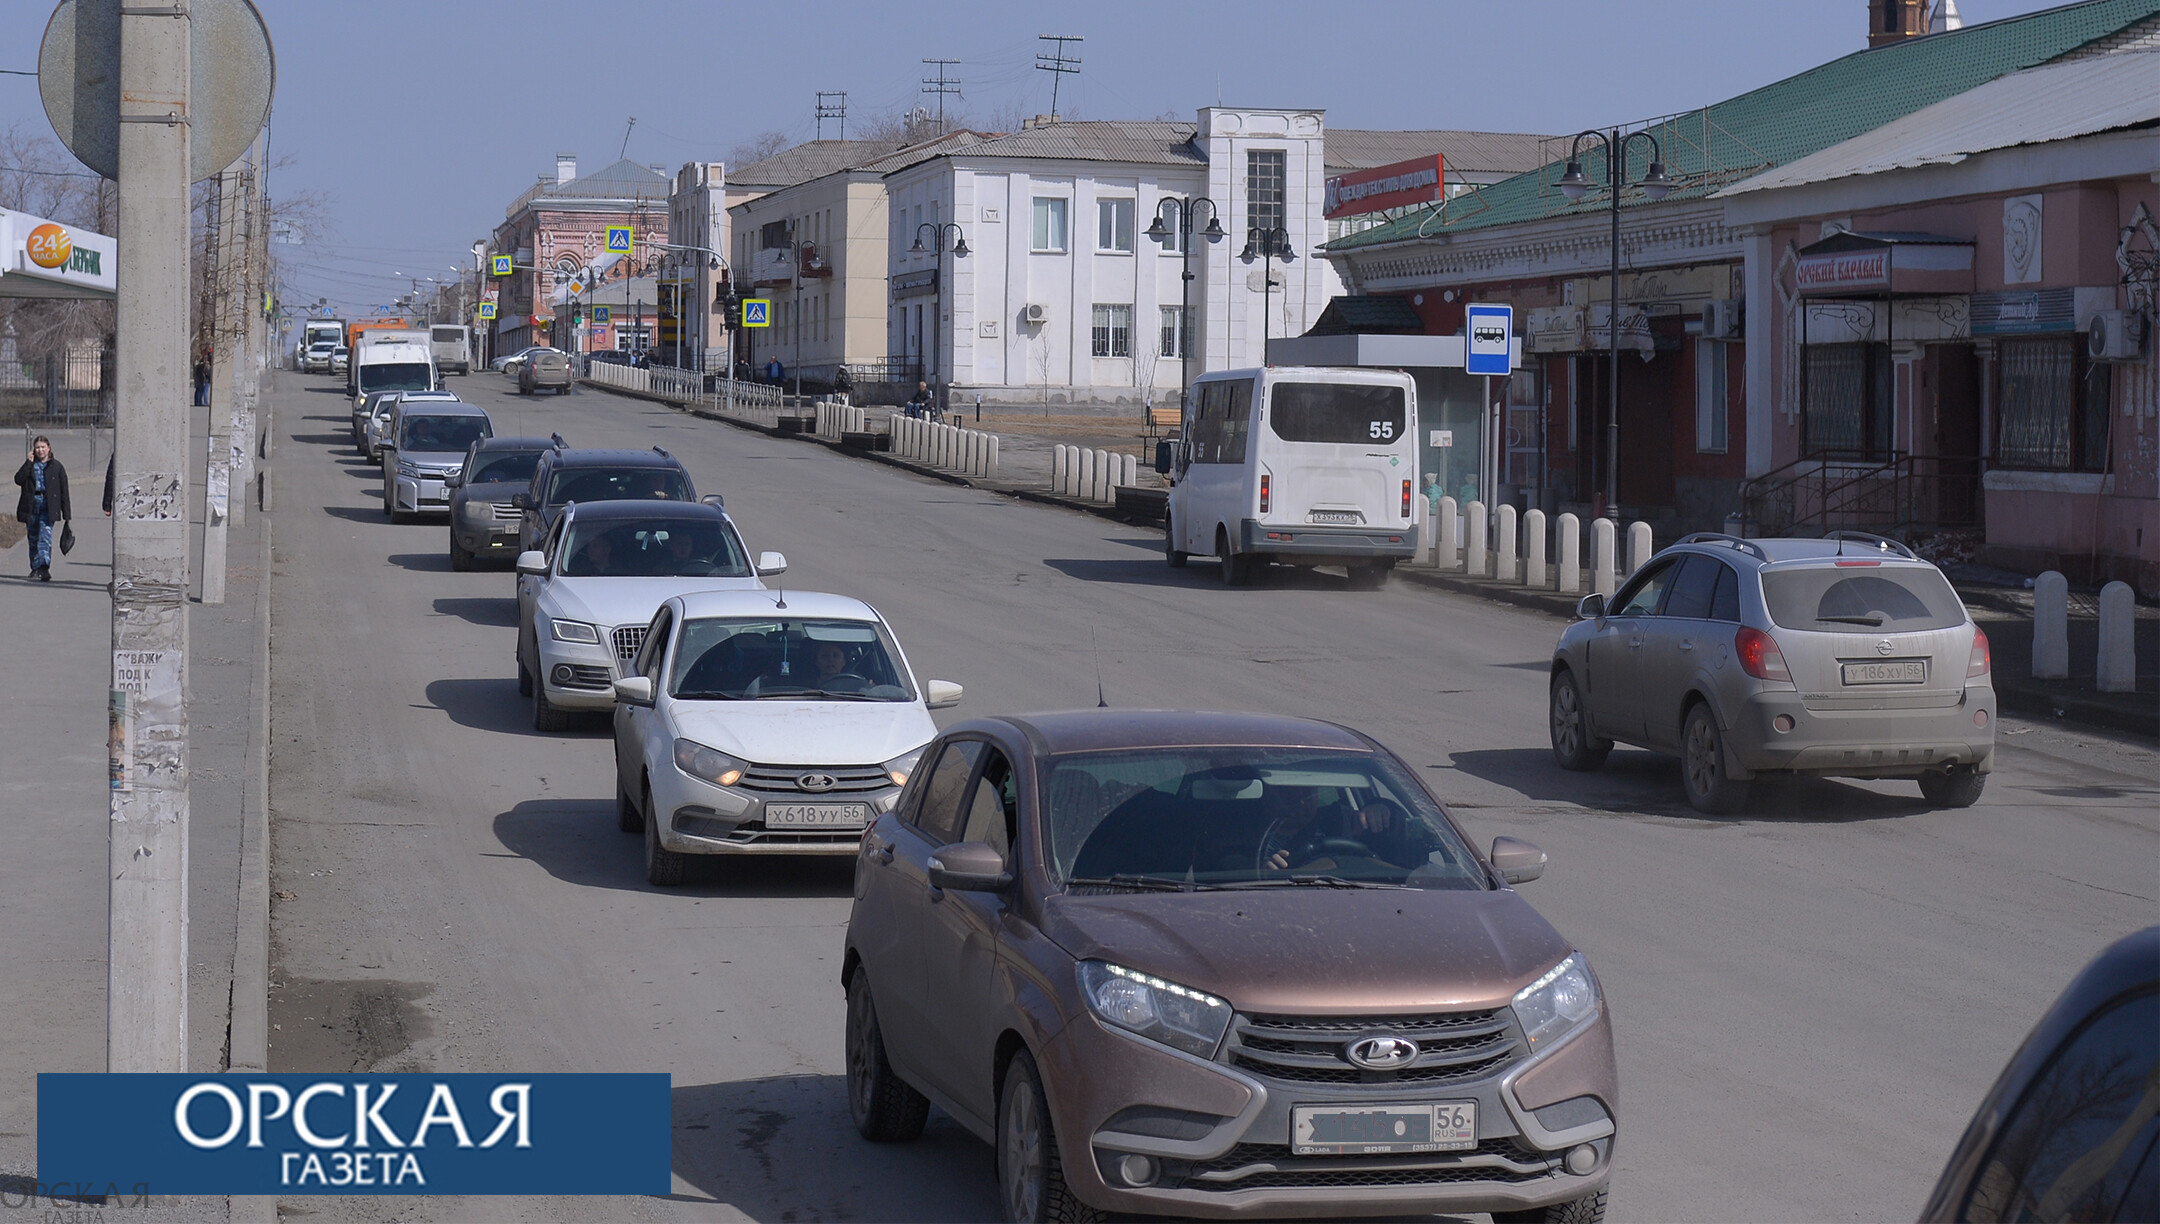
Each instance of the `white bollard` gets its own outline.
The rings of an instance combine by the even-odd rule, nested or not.
[[[1127,455],[1123,457],[1122,467],[1123,471],[1122,483],[1128,487],[1136,487],[1138,483],[1138,460],[1136,456]]]
[[[1071,495],[1084,499],[1092,496],[1095,475],[1094,471],[1096,456],[1096,452],[1091,448],[1082,448],[1079,469],[1079,478]]]
[[[1652,556],[1654,549],[1652,529],[1648,523],[1636,520],[1628,529],[1628,573],[1631,575],[1642,568]]]
[[[1094,477],[1090,494],[1092,500],[1100,502],[1109,500],[1113,457],[1107,450],[1096,450],[1094,458]]]
[[[1486,505],[1480,500],[1470,500],[1464,508],[1464,549],[1465,571],[1469,576],[1482,577],[1488,576],[1488,530]]]
[[[2033,678],[2066,678],[2068,674],[2067,614],[2067,579],[2060,572],[2049,570],[2038,576],[2034,584],[2034,612],[2031,672]]]
[[[2102,589],[2099,600],[2099,632],[2096,685],[2101,692],[2134,692],[2136,667],[2134,628],[2135,605],[2132,588],[2124,582],[2112,581]]]
[[[1052,491],[1058,493],[1063,493],[1069,464],[1068,449],[1064,444],[1056,444],[1053,451],[1052,474]]]
[[[987,478],[996,476],[997,472],[1000,440],[995,434],[987,435],[987,450],[983,475]]]
[[[1574,513],[1562,513],[1556,520],[1556,538],[1558,562],[1556,580],[1557,590],[1563,594],[1577,594],[1581,589],[1580,547],[1581,543],[1580,519]]]
[[[1501,505],[1497,511],[1496,535],[1497,549],[1495,576],[1500,581],[1513,584],[1519,580],[1517,542],[1517,512],[1515,506],[1511,503]]]
[[[1524,514],[1523,525],[1524,551],[1524,584],[1530,588],[1544,589],[1548,584],[1547,564],[1546,517],[1541,510],[1533,509]]]
[[[1456,500],[1450,496],[1444,496],[1439,499],[1436,512],[1438,521],[1436,525],[1437,541],[1434,563],[1437,568],[1452,571],[1460,565],[1460,544],[1461,524]]]
[[[1591,533],[1593,553],[1592,592],[1610,597],[1615,592],[1617,581],[1615,570],[1615,535],[1613,519],[1601,516],[1593,520]]]

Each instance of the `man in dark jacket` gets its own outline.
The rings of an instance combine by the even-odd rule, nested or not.
[[[29,456],[13,478],[20,489],[16,514],[17,521],[27,525],[31,547],[30,577],[36,581],[49,582],[55,521],[65,526],[71,521],[71,506],[65,469],[54,455],[48,438],[40,435],[33,442]]]

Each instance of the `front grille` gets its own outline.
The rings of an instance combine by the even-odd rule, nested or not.
[[[568,688],[607,689],[612,685],[613,679],[609,669],[603,666],[583,665],[570,665],[571,679],[567,683],[559,682],[558,687]]]
[[[497,521],[519,521],[522,517],[523,512],[518,508],[506,502],[491,503],[491,514],[493,519]]]
[[[1227,1192],[1260,1189],[1309,1189],[1408,1186],[1470,1182],[1527,1183],[1557,1174],[1560,1168],[1558,1158],[1526,1148],[1514,1138],[1485,1139],[1473,1151],[1368,1157],[1296,1156],[1287,1145],[1241,1143],[1220,1157],[1192,1165],[1183,1178],[1184,1188],[1212,1192]]]
[[[1271,1079],[1301,1083],[1344,1084],[1441,1084],[1476,1080],[1494,1073],[1522,1057],[1522,1046],[1507,1010],[1484,1010],[1404,1016],[1316,1016],[1258,1015],[1236,1017],[1226,1058],[1232,1065]],[[1361,1068],[1349,1061],[1343,1048],[1353,1040],[1372,1034],[1412,1039],[1421,1047],[1417,1058],[1402,1068],[1378,1071]]]
[[[648,626],[639,625],[621,627],[614,630],[612,636],[613,645],[618,658],[627,661],[635,657],[642,645],[648,630]]]
[[[722,821],[695,818],[677,818],[676,827],[681,831],[713,838],[741,846],[769,846],[854,847],[860,843],[863,833],[861,829],[825,831],[768,830],[756,822],[722,828]]]
[[[891,787],[893,783],[885,771],[878,767],[780,766],[752,764],[745,772],[738,785],[742,789],[764,792],[817,795],[823,797],[862,795]],[[834,779],[834,784],[828,788],[813,791],[804,787],[800,780],[807,776],[822,776]]]

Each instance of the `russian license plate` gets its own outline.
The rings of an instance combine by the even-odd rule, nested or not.
[[[1365,1155],[1468,1150],[1477,1146],[1476,1101],[1458,1101],[1414,1106],[1296,1106],[1292,1107],[1292,1148],[1295,1155]]]
[[[516,535],[520,530],[520,525],[516,523],[494,523],[490,525],[492,532],[499,535]]]
[[[769,804],[765,807],[764,822],[768,829],[859,829],[866,826],[868,809],[866,804]]]
[[[1308,517],[1310,523],[1321,524],[1361,525],[1363,521],[1363,514],[1352,511],[1310,511]]]
[[[1846,663],[1842,664],[1842,681],[1844,685],[1919,684],[1926,681],[1927,661],[1923,659],[1889,659],[1891,660]]]

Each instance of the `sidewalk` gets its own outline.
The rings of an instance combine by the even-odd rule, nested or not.
[[[107,810],[105,705],[110,673],[111,528],[98,506],[111,433],[48,431],[71,477],[77,544],[71,556],[55,556],[52,583],[29,583],[27,542],[0,549],[0,615],[12,628],[7,702],[0,702],[0,800],[16,850],[0,863],[0,1058],[0,1192],[12,1202],[36,1192],[36,1073],[106,1069]],[[263,931],[243,932],[242,845],[261,818],[262,716],[266,696],[268,523],[251,508],[245,527],[230,530],[226,602],[219,607],[190,602],[189,1070],[222,1072],[236,1061],[234,1019],[240,1019],[239,1049],[261,1042],[246,1027],[261,1011],[263,970],[243,967],[236,1005],[235,959],[260,945]],[[131,1219],[225,1221],[231,1206],[225,1198],[158,1198]],[[202,412],[191,427],[191,571],[200,590]],[[47,1169],[55,1179],[72,1179],[78,1171]],[[78,1206],[39,1199],[39,1209]]]

